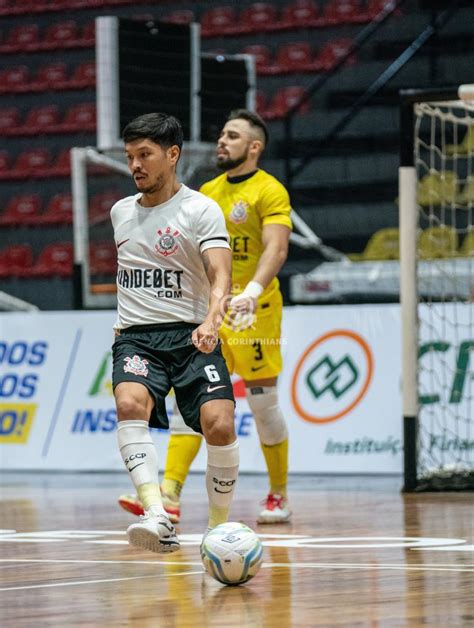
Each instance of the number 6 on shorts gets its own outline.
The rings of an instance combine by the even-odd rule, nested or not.
[[[216,382],[221,380],[220,376],[216,369],[215,364],[211,364],[204,367],[204,370],[210,382]]]

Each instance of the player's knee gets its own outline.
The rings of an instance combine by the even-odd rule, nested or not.
[[[121,396],[116,399],[117,417],[118,420],[139,419],[145,418],[148,421],[149,415],[147,417],[146,404],[130,396]]]
[[[288,438],[288,433],[287,426],[278,402],[278,397],[276,387],[257,387],[246,390],[247,401],[253,414],[260,441],[265,445],[275,445],[280,443]]]
[[[228,413],[219,412],[210,412],[202,423],[204,435],[208,444],[221,446],[230,444],[236,440],[233,416]]]

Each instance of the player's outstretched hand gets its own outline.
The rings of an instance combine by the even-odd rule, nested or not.
[[[214,325],[205,321],[192,332],[192,342],[198,350],[204,353],[209,353],[213,351],[217,344],[218,340],[218,336],[217,331]]]

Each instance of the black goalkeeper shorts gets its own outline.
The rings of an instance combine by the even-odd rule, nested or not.
[[[191,339],[192,332],[199,325],[187,323],[175,323],[130,327],[122,330],[112,346],[113,358],[113,371],[112,380],[114,389],[120,382],[138,382],[147,387],[155,402],[155,409],[150,418],[150,427],[168,429],[169,425],[165,403],[165,399],[171,388],[174,388],[177,404],[186,424],[195,431],[202,433],[200,421],[200,406],[207,401],[217,399],[229,399],[235,402],[231,380],[221,350],[220,341],[212,353],[203,353],[194,346]]]

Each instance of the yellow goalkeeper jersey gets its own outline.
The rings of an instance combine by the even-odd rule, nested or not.
[[[254,276],[257,265],[264,248],[262,241],[262,230],[264,225],[279,224],[292,228],[290,199],[286,189],[275,177],[259,169],[253,174],[234,177],[229,181],[226,172],[204,184],[199,191],[217,202],[223,210],[227,229],[230,235],[233,254],[232,277],[234,294],[240,293]],[[265,290],[260,299],[270,296],[280,286],[276,276]]]

